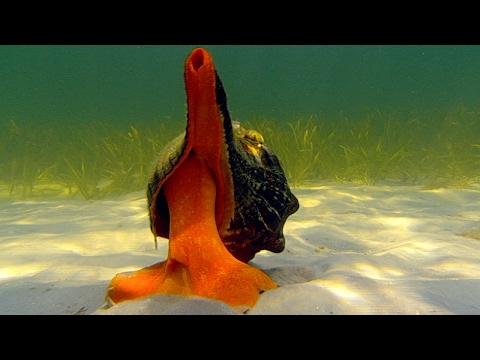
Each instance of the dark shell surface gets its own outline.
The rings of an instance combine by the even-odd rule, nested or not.
[[[233,176],[235,206],[235,212],[226,234],[222,239],[228,250],[237,258],[243,261],[249,261],[259,250],[267,250],[277,253],[283,251],[285,246],[285,241],[283,233],[283,227],[287,217],[297,211],[299,207],[298,201],[289,188],[283,169],[278,158],[272,150],[258,141],[257,134],[253,139],[247,132],[246,136],[241,138],[237,137],[228,147],[231,169]]]
[[[170,219],[168,205],[165,197],[159,188],[178,164],[185,150],[185,133],[182,133],[166,145],[162,152],[160,153],[153,175],[148,184],[147,191],[147,197],[151,231],[155,237],[155,242],[157,236],[169,238],[169,229]]]

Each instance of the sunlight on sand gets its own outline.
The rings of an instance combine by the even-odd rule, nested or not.
[[[262,293],[256,306],[249,310],[247,314],[480,314],[480,242],[476,236],[480,227],[480,189],[448,189],[424,190],[416,186],[378,185],[374,186],[330,184],[313,188],[294,188],[301,205],[300,210],[289,218],[285,226],[286,248],[280,255],[262,251],[250,263],[265,271],[281,287]],[[0,314],[36,314],[109,313],[101,308],[108,282],[116,273],[138,269],[165,260],[169,241],[160,238],[157,251],[149,227],[145,198],[143,192],[104,201],[60,200],[48,202],[21,202],[0,204]],[[151,312],[178,313],[179,302],[160,297],[150,300]],[[188,313],[202,313],[207,303],[186,299],[181,306]],[[145,298],[116,313],[134,313],[141,307],[148,313]]]

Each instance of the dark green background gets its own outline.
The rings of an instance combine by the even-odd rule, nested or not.
[[[247,120],[257,116],[289,121],[301,116],[342,113],[349,115],[377,109],[391,111],[421,111],[455,106],[461,103],[477,107],[480,96],[480,46],[238,46],[202,45],[212,53],[218,71],[227,91],[232,118]],[[109,121],[128,124],[141,122],[181,120],[185,118],[185,99],[183,79],[183,66],[185,58],[196,45],[165,46],[0,46],[0,121],[45,122],[56,120],[68,122]]]

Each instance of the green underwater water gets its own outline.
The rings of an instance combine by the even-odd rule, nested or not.
[[[216,46],[201,45],[210,51],[227,93],[231,117],[265,136],[265,144],[273,149],[283,162],[291,186],[306,186],[324,181],[353,182],[373,185],[387,179],[431,187],[451,186],[463,187],[475,184],[480,178],[480,46]],[[182,131],[186,125],[183,68],[185,58],[196,45],[164,46],[0,46],[0,199],[14,200],[45,199],[63,197],[99,199],[145,189],[156,156],[167,142]]]

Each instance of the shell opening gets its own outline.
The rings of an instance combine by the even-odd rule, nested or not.
[[[202,49],[196,49],[191,56],[191,61],[193,68],[194,71],[198,71],[200,67],[204,64],[204,54]]]

